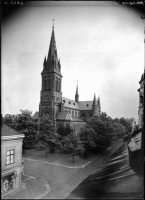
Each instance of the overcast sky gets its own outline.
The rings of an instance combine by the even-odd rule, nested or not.
[[[113,118],[117,117],[134,118],[138,121],[138,114],[139,96],[137,90],[139,87],[139,83],[144,66],[144,28],[143,21],[137,12],[128,7],[115,4],[111,2],[78,2],[62,2],[56,1],[54,2],[33,2],[28,6],[22,7],[4,23],[2,22],[2,114],[16,114],[20,112],[20,109],[29,109],[35,113],[39,108],[41,84],[41,74],[43,67],[43,62],[45,55],[47,56],[49,47],[52,29],[52,18],[56,20],[54,26],[57,51],[60,58],[63,78],[62,81],[62,94],[63,96],[74,100],[75,96],[76,86],[78,80],[79,97],[80,101],[93,100],[95,91],[97,98],[100,94],[101,106],[101,110]]]

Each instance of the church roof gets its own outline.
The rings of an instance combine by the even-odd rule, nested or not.
[[[34,119],[39,119],[39,112],[36,111],[34,115],[31,117]]]
[[[66,121],[64,120],[68,121],[72,121],[72,118],[70,114],[66,111],[60,111],[62,112],[58,112],[56,116],[56,119],[59,120],[63,120]]]
[[[72,109],[81,110],[92,110],[93,101],[80,101],[77,103],[76,101],[63,97],[62,98],[62,102],[64,103],[64,107]],[[96,101],[97,103],[98,106],[98,101]]]
[[[84,120],[80,119],[82,118],[72,117],[72,121],[75,122],[84,122]]]
[[[80,101],[78,102],[79,110],[92,110],[92,107],[93,101]]]
[[[71,108],[71,109],[75,109],[79,110],[79,107],[77,102],[73,100],[63,97],[62,98],[62,102],[64,103],[64,107]]]
[[[1,136],[9,136],[18,135],[22,135],[20,133],[13,129],[5,125],[2,125],[1,130]]]

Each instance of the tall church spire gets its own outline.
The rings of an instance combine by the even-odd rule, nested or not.
[[[98,116],[98,103],[96,99],[96,94],[94,92],[94,98],[92,106],[92,116]]]
[[[94,95],[93,105],[97,105],[96,96],[95,92]]]
[[[78,88],[78,84],[77,84],[75,97],[75,101],[78,102],[79,100]]]
[[[47,61],[49,61],[49,59],[53,57],[57,59],[57,51],[55,38],[54,29],[54,24],[53,24],[51,37],[49,49],[48,54]]]

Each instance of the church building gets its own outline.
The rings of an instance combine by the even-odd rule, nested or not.
[[[79,99],[78,84],[77,84],[75,96],[74,100],[72,100],[62,96],[62,81],[61,66],[60,59],[58,59],[55,37],[54,28],[54,24],[52,28],[52,33],[50,43],[47,59],[45,56],[43,64],[43,69],[41,74],[42,78],[42,88],[40,94],[39,114],[37,111],[32,118],[37,119],[44,116],[45,115],[49,115],[54,117],[56,121],[56,125],[57,127],[66,126],[64,127],[69,126],[73,131],[78,132],[79,132],[80,128],[84,126],[86,121],[88,118],[96,115],[99,116],[101,111],[100,98],[99,96],[96,100],[96,96],[94,93],[94,97],[93,101],[79,101]]]

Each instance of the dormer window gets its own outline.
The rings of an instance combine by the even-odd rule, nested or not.
[[[71,104],[71,102],[68,103]]]
[[[62,101],[65,103],[65,100]]]
[[[74,105],[75,107],[75,103],[73,103]]]

